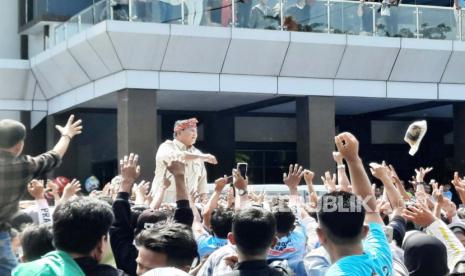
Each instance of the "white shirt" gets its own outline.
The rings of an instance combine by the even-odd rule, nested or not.
[[[193,146],[188,148],[178,140],[174,139],[175,140],[166,140],[158,149],[156,156],[156,163],[155,176],[152,185],[152,195],[154,196],[160,189],[163,184],[164,176],[166,169],[164,162],[168,161],[169,157],[185,152],[196,154],[202,154],[202,152]],[[194,189],[200,194],[207,193],[207,175],[204,162],[200,160],[192,160],[190,161],[186,161],[185,178],[186,185],[188,192]],[[166,175],[171,184],[167,190],[165,197],[165,202],[175,202],[176,198],[176,194],[174,178],[168,171]]]

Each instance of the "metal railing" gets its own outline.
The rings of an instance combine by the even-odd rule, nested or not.
[[[341,0],[102,0],[82,11],[55,28],[55,43],[59,43],[99,22],[106,20],[116,20],[191,25],[218,26],[237,28],[249,28],[327,33],[393,37],[402,37],[422,39],[465,40],[464,30],[462,24],[465,12],[450,7],[445,7],[410,5],[388,6],[378,3]]]

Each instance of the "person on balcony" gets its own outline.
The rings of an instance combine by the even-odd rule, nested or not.
[[[203,14],[203,0],[187,0],[185,1],[187,8],[188,14],[187,18],[188,22],[188,25],[192,25],[199,26],[201,22]]]
[[[260,29],[277,29],[273,26],[278,22],[279,16],[274,14],[273,10],[268,6],[268,0],[259,0],[257,5],[252,8],[249,21],[249,28]]]

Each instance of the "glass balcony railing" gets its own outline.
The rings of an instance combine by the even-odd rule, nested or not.
[[[92,0],[65,0],[67,1],[59,0],[19,0],[19,13],[20,27],[25,25],[31,22],[46,21],[54,21],[63,22],[83,9],[92,5],[96,1]]]
[[[448,7],[409,5],[390,6],[379,3],[341,0],[101,0],[55,28],[55,42],[59,43],[99,22],[106,20],[116,20],[176,24],[200,26],[218,26],[236,28],[248,28],[342,34],[388,37],[397,37],[422,39],[465,40],[465,31],[462,25],[465,19],[465,12]]]

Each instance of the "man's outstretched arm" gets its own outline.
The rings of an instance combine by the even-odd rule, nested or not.
[[[344,132],[335,137],[335,142],[339,152],[342,154],[348,165],[352,184],[353,192],[361,198],[365,204],[366,209],[365,223],[384,223],[376,209],[376,198],[372,191],[370,182],[358,152],[359,150],[359,142],[353,134],[346,132]]]

